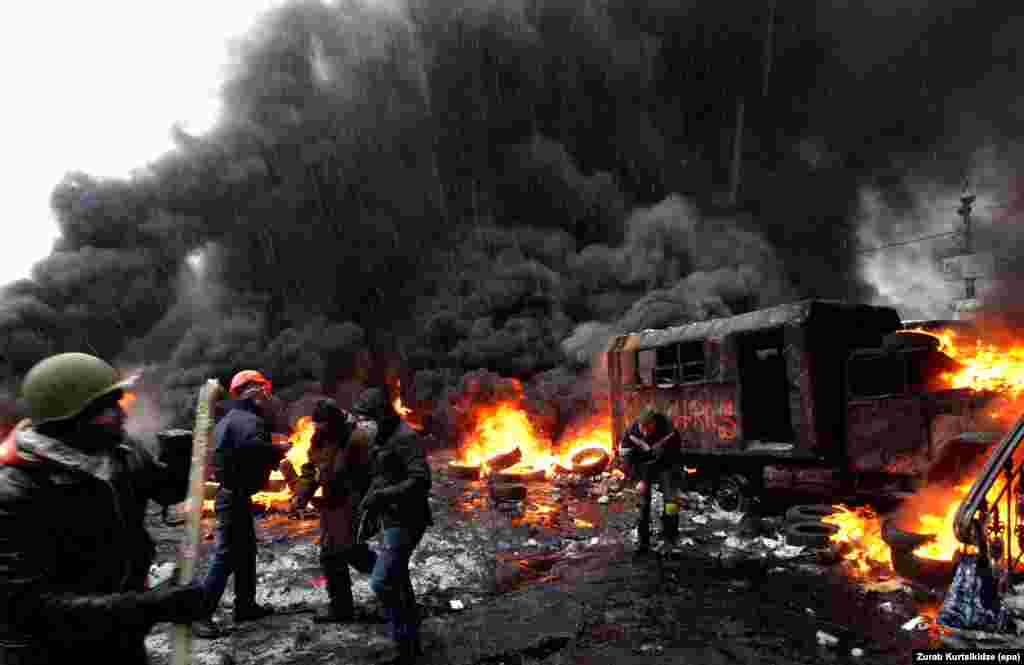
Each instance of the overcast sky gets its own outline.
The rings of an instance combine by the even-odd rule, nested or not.
[[[50,192],[68,170],[79,170],[97,176],[125,176],[171,148],[170,129],[176,121],[192,132],[202,132],[216,120],[218,109],[217,91],[230,59],[228,41],[244,34],[264,11],[284,3],[280,0],[180,0],[176,2],[93,0],[86,3],[11,3],[0,12],[0,58],[3,74],[4,101],[0,109],[3,240],[0,244],[0,285],[28,276],[33,263],[47,255],[58,232],[49,207]]]

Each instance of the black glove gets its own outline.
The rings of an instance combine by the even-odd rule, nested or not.
[[[188,586],[172,585],[162,586],[142,594],[142,601],[150,620],[155,623],[167,621],[178,623],[188,623],[205,618],[209,613],[206,608],[205,597],[202,587],[196,583]]]

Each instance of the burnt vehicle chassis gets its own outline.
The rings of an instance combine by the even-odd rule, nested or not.
[[[908,491],[927,481],[930,467],[950,449],[974,458],[989,449],[974,432],[989,428],[979,412],[992,396],[967,390],[942,390],[939,376],[959,365],[938,350],[938,339],[905,330],[895,309],[822,300],[807,300],[730,317],[617,336],[607,347],[614,435],[618,442],[625,428],[649,405],[667,414],[685,437],[684,465],[697,468],[703,487],[723,497],[759,495],[767,485],[789,476],[791,486],[803,483],[827,492],[876,493],[893,483]]]

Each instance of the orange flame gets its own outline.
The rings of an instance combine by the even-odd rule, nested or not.
[[[974,346],[958,344],[956,332],[950,329],[945,329],[935,332],[917,329],[908,332],[928,334],[940,341],[939,350],[963,365],[959,371],[942,374],[942,378],[951,389],[968,388],[977,391],[989,391],[1009,394],[1016,398],[1024,391],[1024,345],[1002,348],[977,340]]]
[[[835,514],[821,519],[825,523],[839,526],[839,531],[831,536],[831,541],[848,549],[844,556],[855,574],[866,576],[874,572],[884,572],[889,574],[892,570],[890,549],[881,537],[881,522],[877,513],[869,507],[860,507],[852,510],[842,505],[837,505]]]
[[[1024,346],[1013,346],[1001,349],[978,340],[973,346],[958,344],[954,330],[944,329],[936,332],[916,329],[908,332],[927,334],[939,340],[939,350],[963,366],[959,370],[942,374],[941,378],[947,388],[997,392],[1018,398],[1024,390]],[[937,497],[934,492],[916,497],[919,502],[927,501],[929,505],[918,511],[918,523],[910,529],[916,533],[934,535],[934,540],[915,549],[914,554],[920,558],[951,561],[962,546],[956,538],[953,529],[956,513],[974,481],[975,468],[968,471],[964,480]],[[848,544],[850,549],[846,557],[860,575],[874,570],[890,568],[890,550],[881,538],[880,519],[872,510],[863,508],[852,511],[845,509],[823,521],[840,526],[840,531],[832,537],[833,542]],[[990,504],[997,498],[1005,481],[1001,476],[987,495]],[[1001,501],[997,509],[1001,522],[1006,525],[1006,505]],[[999,418],[1000,413],[990,412],[990,416]]]
[[[132,404],[138,399],[136,394],[133,392],[125,390],[118,401],[119,405],[123,411],[128,412]]]
[[[549,478],[558,467],[573,469],[573,457],[585,450],[593,449],[613,456],[613,450],[610,417],[602,416],[589,419],[566,432],[557,443],[543,436],[519,403],[510,399],[491,405],[480,405],[473,408],[474,429],[461,446],[458,464],[481,467],[483,474],[489,474],[492,470],[487,464],[498,456],[512,452],[518,447],[521,454],[521,461],[508,471],[528,473],[543,469]]]
[[[293,444],[285,459],[290,462],[297,473],[309,460],[308,454],[315,428],[311,417],[305,416],[298,419],[292,432],[287,439]],[[254,503],[262,503],[269,509],[276,503],[281,503],[289,501],[294,493],[286,486],[277,492],[265,491],[260,492],[252,496]],[[283,482],[285,479],[283,474],[278,470],[274,470],[270,475],[271,481]],[[213,511],[213,500],[205,500],[203,509]],[[319,487],[314,496],[322,496],[322,491]]]
[[[399,381],[396,385],[396,395],[393,401],[393,407],[402,419],[417,431],[423,431],[423,425],[415,415],[412,410],[404,405],[400,395],[401,385]]]

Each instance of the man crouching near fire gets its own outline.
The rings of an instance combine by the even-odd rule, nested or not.
[[[308,451],[309,461],[303,466],[291,507],[296,513],[307,505],[319,487],[323,490],[320,512],[321,535],[320,542],[320,561],[325,577],[329,602],[327,609],[314,616],[314,623],[337,623],[353,620],[355,613],[349,565],[364,574],[371,574],[373,567],[373,556],[366,543],[357,541],[358,514],[356,510],[369,484],[369,446],[372,435],[369,429],[358,425],[354,416],[341,409],[333,399],[321,399],[314,407],[312,419],[316,429]]]
[[[370,388],[360,396],[353,408],[356,415],[373,421],[378,428],[370,448],[371,486],[360,507],[365,513],[365,521],[382,530],[381,549],[377,552],[371,552],[372,570],[370,585],[384,607],[389,620],[392,636],[398,647],[400,665],[413,664],[421,651],[419,636],[419,613],[409,573],[409,562],[427,527],[434,524],[428,498],[432,482],[431,473],[418,433],[400,418],[384,389]]]
[[[170,621],[187,623],[203,615],[203,592],[198,586],[166,586],[146,591],[146,578],[156,550],[143,524],[148,499],[167,506],[182,501],[187,494],[190,455],[164,450],[157,457],[124,434],[125,414],[118,402],[132,380],[121,380],[113,367],[97,357],[80,353],[64,353],[43,360],[28,371],[20,388],[31,417],[31,426],[22,424],[5,439],[0,453],[0,663],[24,665],[88,662],[148,663],[144,639],[155,623]]]
[[[668,418],[651,407],[646,407],[636,421],[625,432],[620,443],[619,452],[631,477],[639,481],[638,488],[641,494],[640,515],[638,526],[638,553],[646,553],[650,550],[652,489],[653,482],[658,482],[664,494],[672,487],[672,476],[681,459],[681,437]],[[662,536],[669,539],[676,537],[664,512],[662,516]]]

